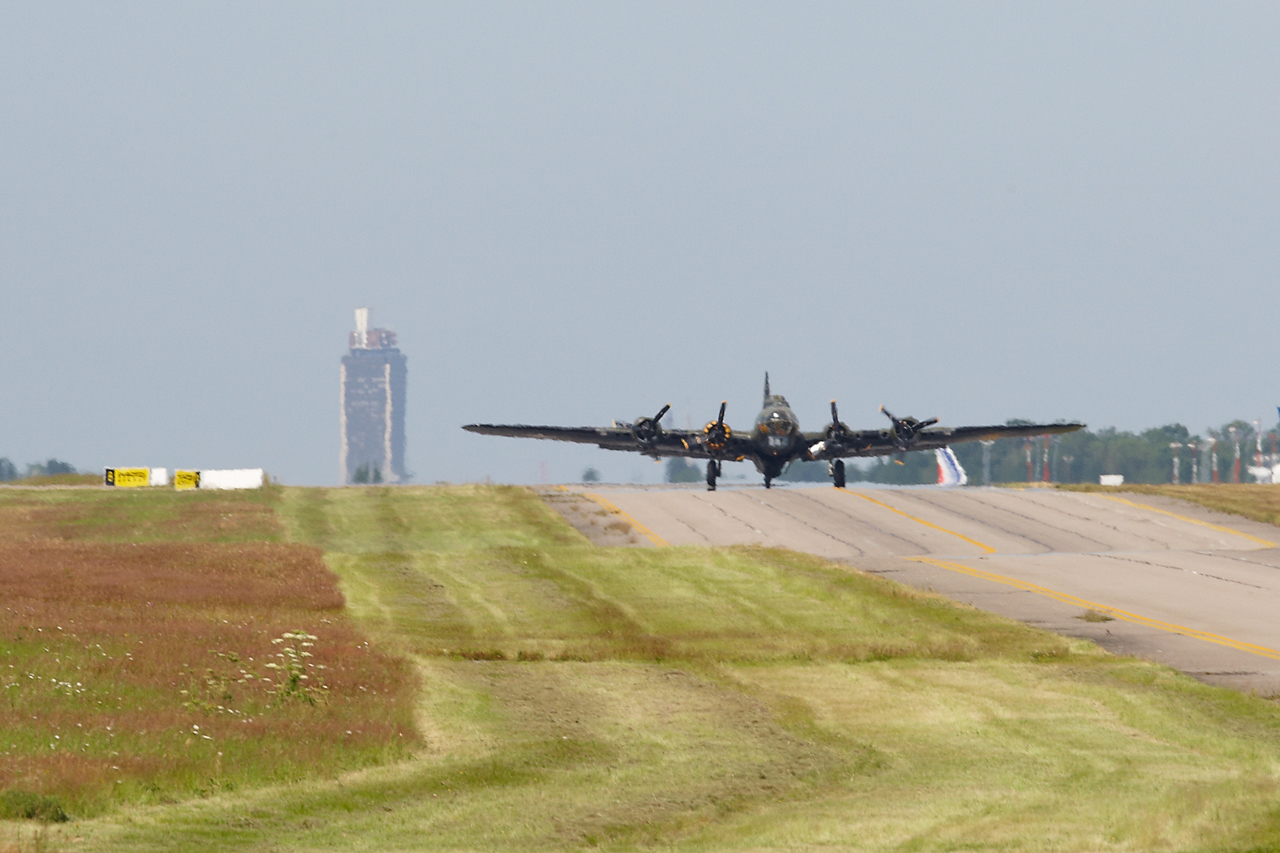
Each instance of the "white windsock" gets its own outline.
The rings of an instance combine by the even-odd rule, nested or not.
[[[963,485],[967,484],[967,475],[950,447],[934,449],[938,467],[938,478],[937,482],[939,485],[950,486]]]

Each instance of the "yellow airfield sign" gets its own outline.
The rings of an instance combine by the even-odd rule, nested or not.
[[[173,483],[175,489],[194,489],[199,488],[200,482],[200,472],[195,470],[175,470]]]
[[[121,487],[147,487],[150,483],[150,468],[104,468],[104,484],[108,486]]]

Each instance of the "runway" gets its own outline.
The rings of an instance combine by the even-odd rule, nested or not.
[[[1112,651],[1165,662],[1204,681],[1271,694],[1280,690],[1280,529],[1155,496],[1067,492],[1050,489],[833,488],[788,486],[778,488],[728,487],[712,493],[699,488],[600,486],[581,490],[587,497],[625,515],[654,546],[756,544],[809,552],[1060,633],[1092,639]]]

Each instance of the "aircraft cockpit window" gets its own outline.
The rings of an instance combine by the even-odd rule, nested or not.
[[[795,425],[792,421],[780,412],[774,411],[758,421],[758,429],[762,432],[773,435],[789,435],[794,431]]]

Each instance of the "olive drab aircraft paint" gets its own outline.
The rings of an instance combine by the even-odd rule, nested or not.
[[[801,432],[798,419],[783,396],[772,394],[766,372],[762,407],[751,431],[737,432],[725,424],[727,401],[721,403],[717,420],[709,421],[702,430],[664,430],[659,423],[671,406],[665,405],[652,417],[643,417],[632,423],[616,422],[610,427],[572,427],[523,425],[467,424],[462,429],[480,434],[555,440],[598,445],[602,449],[632,451],[654,458],[674,456],[707,459],[706,480],[709,490],[714,490],[724,461],[751,461],[763,476],[766,489],[795,461],[827,460],[829,473],[837,489],[846,483],[844,458],[856,457],[901,456],[909,451],[941,449],[958,442],[1066,433],[1084,428],[1082,423],[1029,424],[951,427],[936,426],[938,418],[920,421],[910,417],[898,418],[881,405],[880,410],[890,421],[888,429],[853,430],[839,420],[835,399],[831,401],[831,422],[820,432]]]

